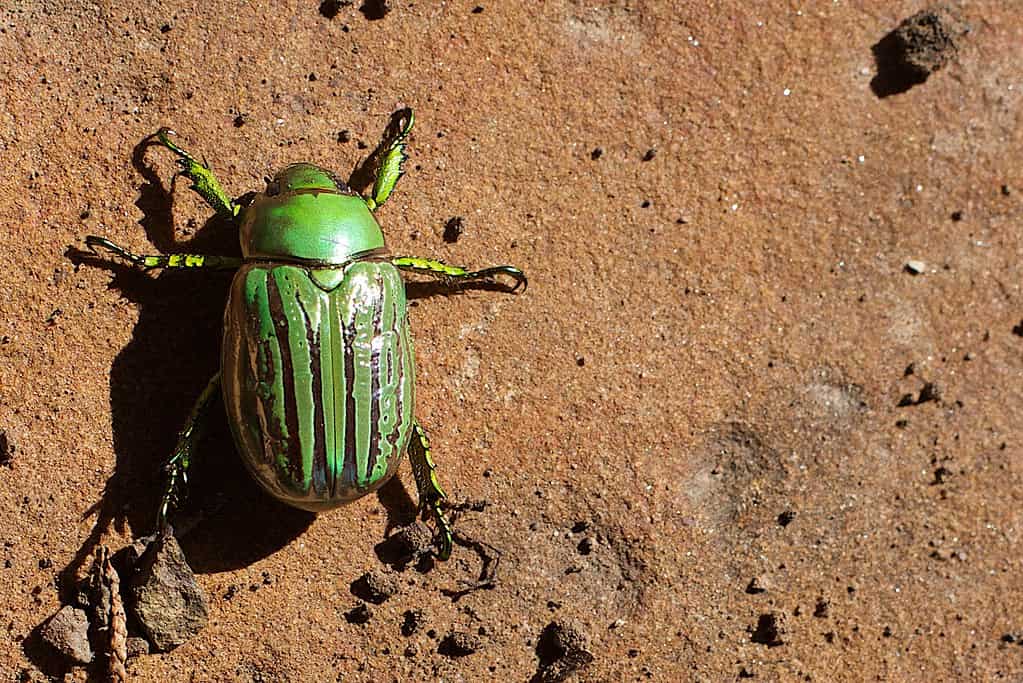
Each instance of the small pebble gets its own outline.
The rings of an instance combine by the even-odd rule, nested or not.
[[[944,393],[943,386],[937,382],[926,382],[920,392],[917,403],[924,403],[930,401],[940,401]]]
[[[6,431],[0,428],[0,466],[11,467],[16,449],[15,445],[10,439]]]
[[[88,636],[89,625],[88,616],[84,610],[68,605],[55,614],[43,627],[40,632],[41,638],[59,652],[77,664],[87,664],[92,661],[93,655]]]
[[[779,646],[784,644],[784,638],[786,631],[784,624],[784,615],[780,612],[773,612],[759,615],[756,627],[752,629],[750,638],[752,642],[761,644],[771,647]]]
[[[453,243],[457,242],[464,232],[464,218],[460,216],[456,216],[451,218],[446,222],[443,234],[443,240],[447,243]]]
[[[483,648],[483,642],[480,636],[475,634],[463,631],[453,631],[445,637],[438,648],[438,652],[449,657],[460,657],[467,656],[476,652]]]
[[[129,584],[130,605],[147,638],[157,651],[166,652],[189,640],[205,627],[208,617],[207,600],[171,531],[155,539],[136,562],[136,572]]]
[[[397,577],[393,574],[377,570],[365,573],[351,585],[351,592],[358,597],[375,604],[381,604],[394,595],[401,589]]]
[[[924,262],[917,260],[910,260],[905,263],[905,271],[913,275],[922,274],[926,269],[926,265]]]
[[[422,628],[426,621],[423,611],[419,609],[405,611],[403,615],[403,622],[401,628],[401,634],[407,637],[412,635]]]
[[[969,26],[964,23],[947,7],[937,6],[919,12],[903,20],[893,33],[893,47],[900,66],[922,81],[931,73],[941,68],[957,55],[960,38],[969,32]]]
[[[433,537],[431,531],[424,525],[414,522],[400,528],[392,535],[401,554],[406,557],[416,559],[429,552],[433,543]]]
[[[361,601],[356,607],[349,611],[344,615],[347,622],[353,624],[366,624],[373,616],[373,610],[369,605]]]
[[[537,643],[536,652],[541,664],[537,674],[532,680],[542,683],[554,683],[566,680],[574,673],[590,664],[594,658],[589,649],[589,640],[579,624],[568,620],[557,620],[549,623],[542,632]]]

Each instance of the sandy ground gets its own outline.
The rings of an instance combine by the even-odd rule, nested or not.
[[[595,659],[576,674],[581,681],[1023,680],[1023,301],[1019,265],[1023,250],[1023,4],[972,0],[958,7],[972,29],[946,67],[904,92],[880,98],[872,46],[923,5],[909,2],[699,3],[636,1],[396,2],[382,19],[344,2],[329,19],[315,2],[169,3],[13,0],[0,9],[0,156],[6,176],[0,206],[4,243],[0,287],[0,423],[11,446],[0,467],[0,680],[104,680],[100,668],[71,670],[41,643],[37,628],[58,609],[100,540],[115,549],[152,530],[162,459],[216,363],[227,274],[138,274],[119,266],[76,266],[68,254],[88,234],[103,234],[140,252],[236,253],[237,241],[174,176],[171,155],[141,144],[160,125],[174,126],[186,147],[206,157],[234,196],[263,187],[263,177],[291,161],[310,160],[348,174],[377,143],[392,111],[411,105],[418,113],[407,174],[380,216],[392,250],[474,266],[514,262],[531,278],[524,295],[477,289],[453,296],[416,296],[411,318],[419,356],[417,414],[430,431],[443,482],[455,501],[482,501],[456,527],[502,552],[496,587],[451,596],[481,573],[480,554],[460,546],[449,563],[398,572],[400,591],[356,624],[352,583],[367,571],[384,571],[382,543],[414,511],[412,476],[344,509],[312,518],[274,504],[248,482],[222,424],[209,436],[207,474],[193,499],[203,515],[181,542],[211,603],[209,625],[171,653],[132,658],[128,669],[138,681],[527,681],[540,673],[539,635],[552,620],[575,622]],[[474,635],[478,651],[458,657],[442,644],[454,631]],[[463,216],[465,233],[453,244],[442,239],[446,221]],[[403,634],[407,611],[419,611],[419,630]]]

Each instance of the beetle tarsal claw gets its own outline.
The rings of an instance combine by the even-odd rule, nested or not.
[[[490,282],[499,283],[497,275],[504,275],[513,279],[514,283],[511,287],[510,291],[514,292],[521,286],[524,292],[528,284],[525,274],[519,269],[513,266],[497,266],[477,272],[473,275],[477,278],[482,279]]]
[[[161,127],[155,134],[158,140],[163,144],[169,147],[173,147],[173,143],[170,142],[169,138],[177,135],[176,131],[168,127]]]

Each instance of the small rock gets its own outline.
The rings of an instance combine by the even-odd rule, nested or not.
[[[173,533],[168,532],[153,541],[137,561],[136,571],[129,584],[129,592],[132,610],[147,637],[157,651],[164,652],[171,650],[194,636],[205,626],[208,616],[208,608],[206,598],[183,554]]]
[[[769,582],[765,577],[759,576],[754,576],[749,582],[745,590],[746,593],[752,595],[765,593],[768,589]]]
[[[903,20],[894,31],[896,53],[903,67],[918,78],[922,80],[954,58],[958,51],[957,41],[969,31],[969,27],[961,22],[948,7],[936,6],[919,12]]]
[[[577,552],[581,555],[588,555],[592,553],[596,545],[596,540],[591,536],[586,536],[577,544]]]
[[[379,571],[372,571],[364,574],[351,585],[351,592],[357,597],[375,604],[381,604],[394,595],[400,590],[400,584],[397,578],[392,574]]]
[[[824,618],[828,617],[830,604],[829,601],[822,597],[819,597],[816,602],[813,614],[814,618]]]
[[[364,602],[360,602],[356,607],[345,613],[345,618],[348,623],[353,624],[360,625],[368,623],[373,618],[373,611],[371,607]]]
[[[910,260],[905,263],[905,271],[913,275],[917,275],[925,272],[926,268],[926,264],[924,262],[917,260]]]
[[[392,9],[390,0],[365,0],[359,10],[369,20],[378,20],[383,19]]]
[[[14,444],[8,436],[6,430],[0,429],[0,465],[11,469],[16,448]]]
[[[464,232],[464,218],[460,216],[456,216],[449,219],[444,226],[443,239],[446,243],[453,243],[457,242]]]
[[[1015,325],[1012,329],[1012,334],[1016,336],[1023,337],[1023,320],[1019,324]]]
[[[969,26],[961,21],[949,7],[940,5],[922,11],[907,18],[872,47],[878,73],[871,82],[871,89],[879,97],[886,97],[904,92],[917,85],[925,82],[932,73],[942,67],[957,55],[961,38],[970,30]]]
[[[412,635],[418,631],[425,622],[424,611],[417,609],[405,611],[403,615],[403,623],[401,627],[401,631],[402,635],[407,637]]]
[[[438,652],[443,655],[450,657],[460,657],[467,656],[476,652],[483,648],[483,642],[481,637],[475,634],[463,631],[453,631],[443,639],[438,648]]]
[[[399,528],[393,536],[401,554],[414,560],[430,551],[433,544],[432,532],[422,524],[414,523]]]
[[[589,646],[587,637],[579,625],[566,619],[549,623],[540,635],[536,648],[536,653],[540,661],[540,667],[533,680],[539,683],[559,683],[592,662],[594,657],[588,650]]]
[[[939,402],[944,394],[943,386],[937,382],[927,382],[921,390],[917,402],[921,404],[930,401],[934,401]]]
[[[88,636],[89,626],[88,616],[84,610],[68,605],[57,612],[41,629],[40,634],[41,638],[59,652],[77,664],[85,665],[92,661],[93,655]]]
[[[792,510],[786,510],[779,514],[777,518],[777,522],[781,527],[786,527],[793,522],[796,516],[796,512]]]
[[[774,612],[759,615],[757,626],[751,631],[751,642],[762,644],[772,647],[780,646],[784,644],[783,636],[785,635],[784,618],[782,613]]]
[[[945,483],[948,477],[952,475],[952,471],[943,466],[941,466],[934,470],[934,480],[930,483],[933,485],[940,485]]]
[[[322,0],[319,9],[320,14],[325,18],[332,19],[336,17],[340,11],[341,8],[353,4],[353,0]]]

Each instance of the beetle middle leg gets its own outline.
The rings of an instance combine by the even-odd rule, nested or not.
[[[209,381],[194,405],[188,419],[179,434],[177,445],[165,464],[166,483],[158,514],[158,527],[162,529],[166,525],[168,517],[183,497],[188,483],[188,471],[194,460],[195,447],[203,435],[205,424],[210,408],[220,392],[221,379],[219,371]]]
[[[159,143],[177,155],[177,162],[181,168],[180,174],[186,177],[192,182],[191,189],[198,193],[221,217],[234,218],[240,213],[241,206],[233,202],[223,189],[208,164],[199,161],[189,153],[171,141],[169,136],[174,135],[174,131],[168,128],[161,128],[156,132],[156,137]]]
[[[438,260],[407,256],[392,258],[391,263],[400,270],[420,273],[449,280],[450,282],[494,281],[496,275],[508,275],[516,281],[511,291],[516,291],[521,284],[524,290],[528,283],[526,276],[519,268],[508,265],[495,266],[476,271],[470,271],[462,267],[446,264]]]
[[[130,262],[136,266],[145,270],[160,268],[182,268],[229,269],[238,268],[241,264],[241,259],[236,257],[225,257],[213,255],[183,254],[137,255],[105,238],[89,234],[85,239],[86,245],[93,254],[99,255],[98,248],[117,257]]]
[[[412,468],[418,491],[420,512],[425,515],[428,509],[432,513],[438,528],[438,542],[440,547],[436,557],[441,560],[447,560],[450,556],[452,548],[452,531],[440,507],[440,503],[447,497],[438,480],[427,437],[418,420],[415,420],[408,450]]]

